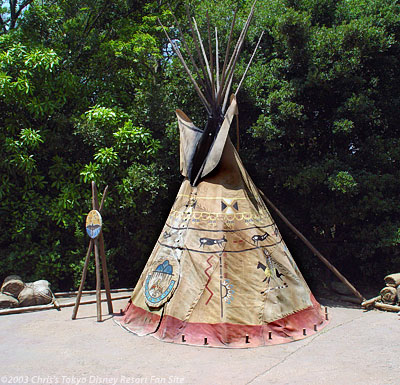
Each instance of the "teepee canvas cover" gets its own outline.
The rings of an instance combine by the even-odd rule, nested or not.
[[[312,334],[321,329],[326,323],[321,307],[315,300],[284,242],[276,225],[260,196],[258,190],[247,173],[228,135],[229,128],[237,110],[236,98],[232,96],[230,105],[223,114],[219,102],[213,103],[213,99],[206,100],[211,111],[208,123],[204,131],[196,127],[182,111],[176,110],[181,139],[180,158],[181,172],[185,177],[162,232],[138,282],[123,315],[115,320],[122,326],[140,336],[151,334],[157,338],[169,342],[220,347],[249,347],[282,343],[300,339]],[[218,102],[218,92],[223,86],[222,79],[215,89],[209,92]],[[209,136],[212,140],[204,144]]]

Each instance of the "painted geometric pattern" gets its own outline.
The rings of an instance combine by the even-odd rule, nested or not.
[[[237,346],[244,346],[247,333],[254,345],[284,342],[295,339],[303,338],[303,328],[314,328],[323,323],[323,315],[287,248],[275,223],[239,159],[229,141],[218,170],[193,188],[186,179],[182,184],[164,227],[135,290],[122,324],[139,335],[155,333],[158,338],[172,342],[202,344],[205,336],[213,346],[220,346],[237,340]]]
[[[189,300],[188,307],[192,318],[211,319],[210,314],[218,308],[216,323],[231,318],[229,306],[245,308],[246,304],[258,306],[261,320],[252,319],[253,322],[273,321],[285,315],[294,313],[311,305],[307,285],[301,281],[293,267],[295,264],[283,241],[280,232],[267,210],[262,205],[256,211],[252,202],[247,197],[238,195],[234,197],[213,196],[196,194],[184,182],[181,191],[187,189],[188,193],[179,193],[158,242],[159,254],[164,250],[179,250],[192,256],[185,260],[195,260],[202,264],[203,284],[198,289],[203,292],[200,298]],[[158,296],[150,299],[145,288],[146,303],[161,302],[169,293],[169,286]],[[279,297],[280,307],[263,310],[267,297],[274,303]],[[253,286],[255,290],[249,300],[248,286]],[[239,261],[246,258],[246,271]],[[150,284],[146,281],[144,286],[150,288]],[[199,269],[199,265],[192,268]]]
[[[150,268],[145,281],[144,288],[144,294],[146,303],[151,307],[161,307],[170,297],[177,286],[179,274],[179,268],[176,260],[167,256],[158,259]]]

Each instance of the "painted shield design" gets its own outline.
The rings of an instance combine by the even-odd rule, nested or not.
[[[100,213],[96,210],[91,210],[88,215],[86,219],[86,231],[90,238],[95,239],[100,233],[102,225],[102,218]]]
[[[144,288],[145,301],[149,307],[160,307],[171,298],[179,282],[179,265],[175,258],[167,256],[159,258],[150,268],[150,271],[146,277]]]

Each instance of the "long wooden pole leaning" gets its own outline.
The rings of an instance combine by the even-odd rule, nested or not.
[[[54,293],[54,296],[57,298],[69,297],[76,296],[78,293],[78,291],[71,291],[69,292],[58,292]],[[132,292],[134,288],[121,288],[119,289],[110,289],[111,294],[112,293],[115,293]],[[83,290],[82,293],[83,294],[89,295],[96,294],[96,291],[94,290]],[[105,289],[100,292],[105,293]]]
[[[102,318],[101,309],[101,283],[100,270],[99,251],[98,240],[96,237],[94,240],[95,268],[96,272],[96,300],[97,318],[97,322],[101,322]],[[99,210],[98,195],[97,187],[94,181],[92,181],[92,210]]]
[[[381,300],[381,295],[375,297],[365,301],[361,303],[361,306],[365,308],[367,308],[374,307],[374,306],[376,302]]]
[[[54,304],[49,303],[51,304],[23,307],[4,309],[0,309],[0,316],[2,315],[17,314],[27,312],[46,310],[54,309]],[[72,302],[60,303],[59,306],[60,308],[76,306],[76,301],[70,301]],[[122,295],[112,298],[113,301],[132,298],[130,293],[128,294]],[[89,304],[93,304],[98,301],[95,299],[91,299],[89,300],[85,300],[80,303],[82,305]],[[102,302],[106,302],[106,299],[103,299]]]
[[[113,309],[108,274],[104,249],[104,239],[101,231],[99,236],[95,239],[91,239],[89,245],[85,260],[84,268],[83,268],[81,281],[71,319],[75,320],[77,314],[85,282],[91,253],[94,247],[96,274],[96,292],[97,314],[97,321],[100,322],[102,318],[101,311],[101,286],[100,263],[100,255],[101,257],[101,261],[106,295],[107,299],[109,314],[113,314]],[[92,206],[93,210],[97,210],[101,213],[104,203],[108,189],[108,185],[104,190],[100,207],[98,200],[98,193],[97,188],[94,182],[92,182]]]
[[[400,306],[386,304],[378,302],[377,302],[374,304],[375,308],[382,310],[396,312],[400,312]]]
[[[101,278],[100,269],[99,248],[99,243],[97,238],[95,239],[94,240],[94,249],[95,259],[96,281],[96,298],[97,318],[97,322],[101,322],[102,320],[101,303]]]
[[[78,310],[80,303],[84,285],[86,278],[89,263],[90,255],[91,255],[94,243],[92,239],[90,239],[90,241],[85,260],[84,267],[82,273],[81,282],[78,291],[72,315],[72,320],[75,320]]]
[[[239,153],[240,147],[240,141],[239,124],[239,115],[238,113],[234,114],[236,115],[236,134],[237,140],[236,145],[236,149]]]
[[[96,276],[96,300],[97,318],[97,322],[101,322],[102,318],[101,309],[101,285],[100,266],[99,253],[98,238],[95,238],[94,241],[95,266]],[[99,210],[98,193],[96,185],[94,181],[92,181],[92,210]]]
[[[339,272],[336,267],[331,264],[308,240],[279,210],[266,196],[260,189],[259,191],[261,196],[267,205],[275,211],[276,213],[285,223],[305,244],[313,253],[316,256],[329,268],[336,277],[348,287],[351,291],[361,302],[365,301],[365,297]]]
[[[99,250],[99,244],[98,237],[94,239],[95,268],[96,272],[96,300],[97,318],[97,322],[102,322],[101,301],[101,280]],[[92,185],[92,204],[93,210],[99,210],[98,191],[95,183],[93,180]]]
[[[104,285],[107,301],[109,314],[113,314],[113,307],[111,297],[109,280],[106,259],[103,234],[102,229],[96,241],[98,240],[100,256],[101,258],[101,267],[103,275]],[[105,200],[108,190],[108,185],[104,190],[100,206],[100,208],[97,199],[98,195],[98,191],[96,186],[93,181],[92,187],[94,191],[95,203],[99,211],[100,211],[104,204]]]
[[[110,286],[108,272],[107,268],[105,251],[104,242],[104,238],[102,232],[101,232],[99,236],[99,246],[101,259],[102,271],[103,275],[104,285],[107,301],[109,314],[113,314],[113,308],[111,296]]]

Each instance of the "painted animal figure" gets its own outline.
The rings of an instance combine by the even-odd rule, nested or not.
[[[254,235],[252,238],[253,243],[257,245],[258,247],[258,242],[263,241],[270,235],[266,232],[265,234],[261,235]]]
[[[258,262],[257,269],[263,269],[266,276],[266,277],[263,281],[264,283],[267,279],[269,284],[269,282],[273,274],[279,279],[282,281],[283,281],[281,277],[285,275],[281,273],[275,267],[275,275],[273,272],[274,268],[270,268],[262,263],[260,262]]]
[[[269,283],[271,276],[271,270],[265,265],[260,262],[258,262],[257,269],[262,269],[264,272],[266,276],[266,278],[262,281],[265,282],[268,278],[268,283]]]
[[[216,244],[221,247],[224,242],[227,242],[227,240],[224,235],[223,238],[219,239],[204,238],[200,238],[199,240],[200,244],[200,247],[204,247],[206,245],[214,245]]]
[[[282,280],[281,276],[284,276],[284,274],[280,273],[276,268],[276,275],[278,279]]]

